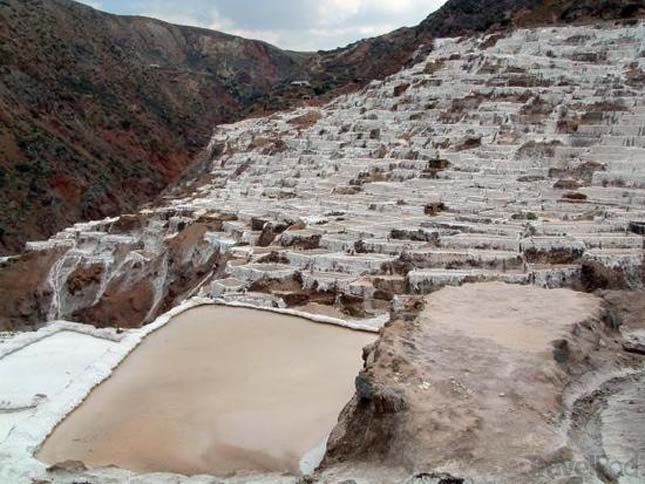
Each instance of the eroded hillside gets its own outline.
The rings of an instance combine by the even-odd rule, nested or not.
[[[213,125],[237,119],[252,99],[277,83],[304,75],[298,63],[287,53],[266,44],[205,30],[176,26],[151,19],[113,16],[67,0],[10,1],[0,3],[0,208],[0,235],[4,252],[19,249],[23,240],[44,237],[75,221],[99,218],[130,210],[151,199],[179,176],[209,139]]]

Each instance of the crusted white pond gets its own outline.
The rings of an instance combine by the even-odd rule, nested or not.
[[[46,337],[0,359],[0,443],[4,440],[10,432],[35,410],[38,404],[54,398],[58,395],[91,364],[99,359],[115,344],[111,341],[71,331],[62,331]]]

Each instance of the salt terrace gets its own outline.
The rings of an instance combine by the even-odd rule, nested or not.
[[[30,244],[30,251],[64,250],[48,276],[54,294],[49,313],[51,319],[77,314],[98,304],[113,285],[143,281],[150,284],[141,318],[150,320],[167,302],[169,287],[180,292],[169,279],[171,264],[188,263],[203,276],[180,287],[194,294],[263,306],[293,306],[304,301],[296,295],[306,289],[331,290],[356,304],[341,309],[368,317],[387,313],[399,295],[428,293],[446,285],[495,280],[553,288],[589,284],[589,279],[608,272],[632,288],[642,284],[645,207],[645,26],[642,22],[631,26],[579,27],[518,31],[507,37],[439,40],[427,60],[352,95],[342,96],[330,104],[219,127],[213,137],[199,176],[166,196],[164,204],[133,215],[71,227],[46,242]],[[97,283],[87,291],[70,291],[69,278],[80,267],[97,267]],[[178,257],[169,256],[169,247],[181,245]],[[203,226],[190,241],[190,226]],[[218,270],[210,271],[215,254],[220,262]]]

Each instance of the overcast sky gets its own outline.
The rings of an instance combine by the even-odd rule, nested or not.
[[[132,14],[149,16],[175,23],[205,27],[251,38],[264,40],[283,48],[301,50],[333,49],[363,38],[383,34],[399,27],[416,25],[430,13],[441,6],[446,0],[79,0],[100,9],[119,14]]]

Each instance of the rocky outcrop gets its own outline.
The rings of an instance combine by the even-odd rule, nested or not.
[[[70,230],[52,247],[36,247],[22,257],[5,260],[0,273],[0,284],[11,297],[3,299],[3,328],[36,327],[45,321],[65,319],[101,326],[130,328],[138,327],[174,307],[199,289],[205,278],[219,276],[225,267],[227,256],[223,247],[210,231],[220,228],[228,215],[201,217],[192,220],[173,217],[167,213],[144,219],[127,215],[118,220],[110,220]],[[127,229],[127,236],[121,233]]]
[[[589,449],[578,438],[580,419],[580,392],[589,395],[589,381],[613,380],[619,373],[625,378],[643,362],[639,358],[622,351],[623,335],[613,321],[613,313],[600,298],[567,290],[550,290],[493,283],[442,289],[427,298],[418,318],[411,321],[397,319],[383,328],[379,342],[366,349],[364,370],[356,381],[356,394],[344,410],[330,438],[323,469],[348,461],[371,461],[406,467],[410,472],[430,474],[440,470],[462,479],[490,479],[496,482],[541,482],[567,463],[587,460]],[[602,481],[601,470],[591,469],[584,482]]]

